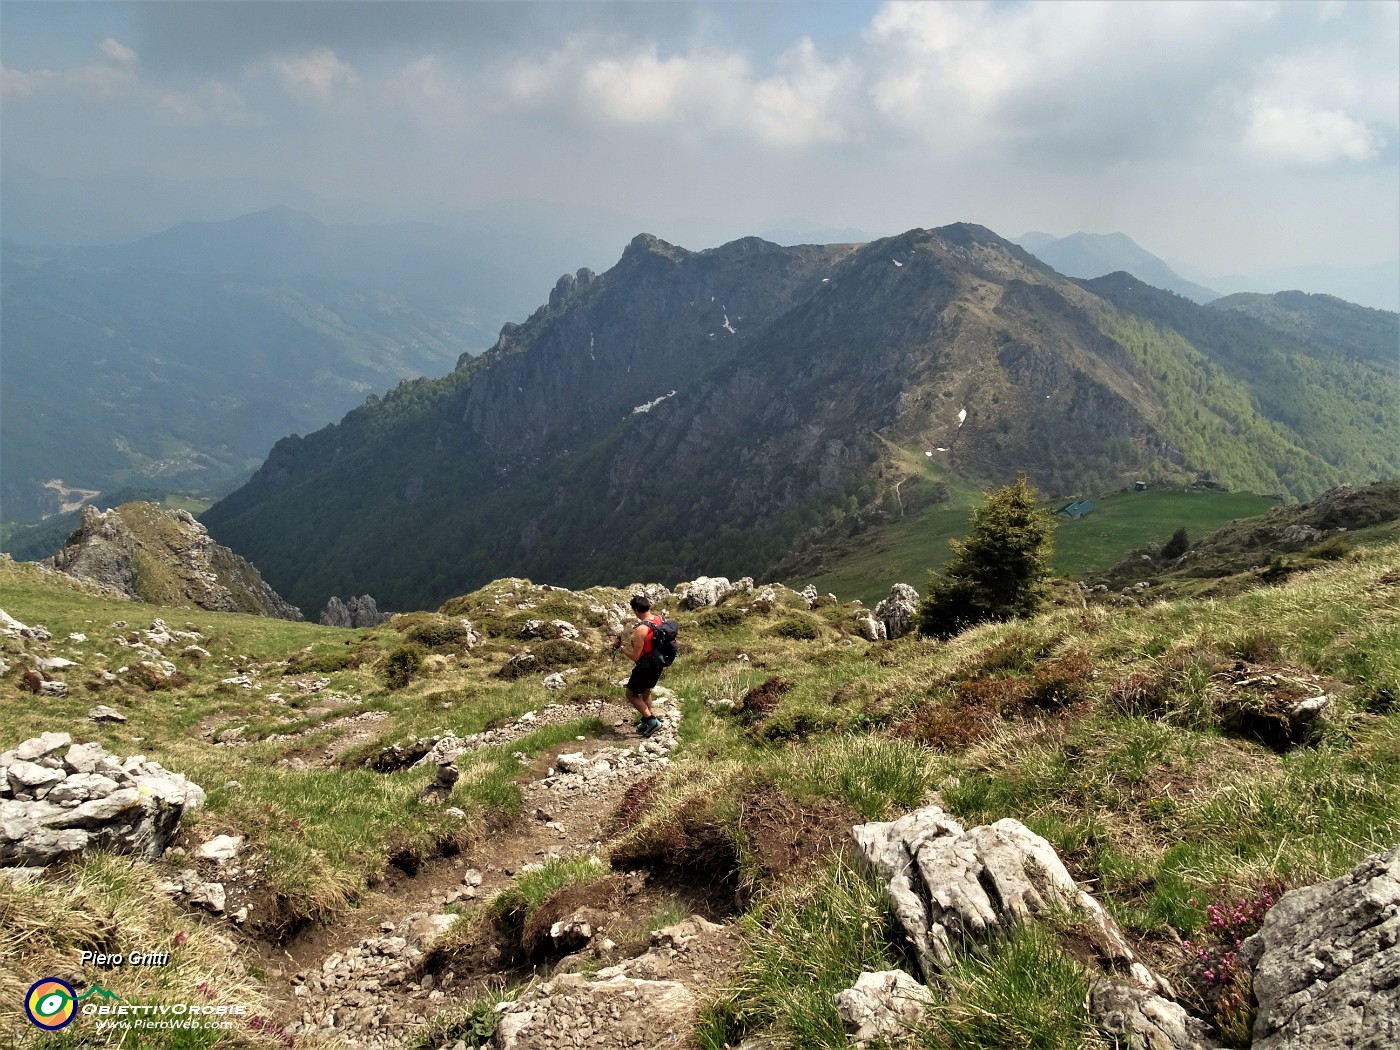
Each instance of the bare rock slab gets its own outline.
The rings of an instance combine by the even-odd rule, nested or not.
[[[1239,953],[1253,969],[1254,992],[1258,1005],[1252,1050],[1301,1050],[1323,1046],[1354,1050],[1391,1050],[1400,1045],[1400,851],[1399,847],[1366,859],[1354,871],[1336,880],[1294,890],[1283,895],[1266,916],[1260,931],[1245,941]]]

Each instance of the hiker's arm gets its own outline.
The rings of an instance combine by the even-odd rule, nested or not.
[[[640,659],[645,644],[647,628],[640,624],[634,629],[630,642],[622,645],[622,653],[634,662]]]

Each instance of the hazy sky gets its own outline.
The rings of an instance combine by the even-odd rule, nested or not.
[[[87,177],[137,168],[177,180],[248,179],[279,188],[326,220],[429,219],[518,197],[621,209],[659,235],[697,249],[794,221],[887,233],[967,219],[1004,234],[1124,231],[1155,253],[1220,273],[1306,263],[1371,264],[1400,256],[1400,1],[1342,2],[796,3],[31,3],[0,0],[4,157],[48,175]]]

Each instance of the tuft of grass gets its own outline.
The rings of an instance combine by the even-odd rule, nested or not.
[[[916,1046],[933,1050],[1078,1050],[1096,1044],[1094,1027],[1087,1013],[1088,977],[1083,968],[1061,950],[1053,931],[1041,925],[1017,927],[987,946],[961,955],[943,976],[946,987],[940,990],[945,1000],[931,1011],[915,1035]]]
[[[565,886],[595,882],[610,875],[609,869],[605,863],[592,856],[566,859],[555,858],[545,861],[538,869],[521,872],[511,886],[497,895],[490,904],[490,912],[500,916],[511,915],[521,921],[542,904],[549,896]]]
[[[808,1048],[846,1048],[849,1040],[834,1004],[834,995],[852,985],[864,968],[889,969],[902,965],[885,895],[878,883],[841,860],[832,860],[805,881],[778,892],[741,920],[751,955],[727,989],[701,1014],[696,1040],[704,1050],[718,1050],[741,1041],[745,1034],[763,1029],[780,1036],[789,1046]]]

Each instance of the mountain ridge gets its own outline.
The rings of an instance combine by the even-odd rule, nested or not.
[[[779,246],[750,237],[698,253],[638,234],[608,272],[568,275],[524,324],[505,324],[494,348],[445,377],[405,384],[321,432],[280,442],[251,482],[203,515],[219,539],[253,559],[282,592],[313,608],[324,594],[369,591],[391,608],[420,603],[495,575],[522,575],[559,582],[687,573],[700,566],[732,576],[759,575],[808,530],[844,520],[877,520],[892,491],[916,475],[934,491],[943,478],[974,486],[1001,483],[1023,468],[1046,492],[1102,488],[1145,473],[1190,480],[1197,472],[1240,487],[1307,495],[1364,472],[1396,408],[1381,390],[1377,418],[1363,421],[1365,451],[1329,464],[1281,420],[1268,398],[1255,405],[1237,359],[1198,334],[1203,350],[1173,328],[1179,312],[1208,334],[1221,316],[1166,292],[1072,280],[982,226],[954,224],[854,246]],[[1332,353],[1250,319],[1231,320],[1306,360]],[[1383,366],[1354,362],[1356,390],[1381,383]],[[1158,310],[1142,319],[1128,309],[1134,295]]]

